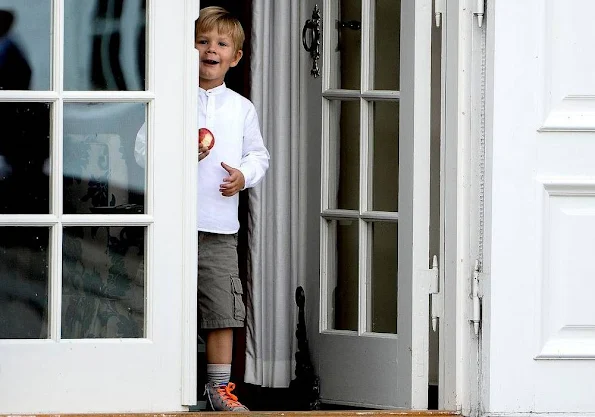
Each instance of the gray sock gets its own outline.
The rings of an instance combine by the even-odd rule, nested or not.
[[[214,382],[220,385],[226,385],[229,383],[231,372],[231,364],[207,364],[207,379],[208,383]]]

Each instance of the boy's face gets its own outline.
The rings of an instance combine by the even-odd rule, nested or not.
[[[242,56],[242,50],[237,51],[230,35],[219,33],[217,29],[214,29],[209,32],[198,34],[195,46],[200,52],[199,79],[199,83],[200,87],[206,90],[219,86],[224,82],[224,77],[230,67],[236,67]]]

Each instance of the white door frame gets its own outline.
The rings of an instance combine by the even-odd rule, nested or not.
[[[439,409],[456,410],[464,415],[478,415],[480,408],[480,399],[481,355],[486,354],[480,350],[481,326],[479,335],[475,335],[471,321],[473,306],[470,296],[474,265],[480,251],[479,228],[480,193],[485,176],[478,170],[482,157],[481,134],[482,98],[482,67],[485,63],[481,56],[482,31],[487,30],[485,17],[482,28],[478,26],[477,2],[473,0],[448,0],[446,4],[446,35],[445,136],[446,143],[445,156],[447,169],[444,174],[445,188],[445,241],[444,272],[445,276],[444,311],[445,325],[441,326]]]
[[[183,260],[182,331],[182,392],[181,405],[192,406],[197,404],[197,327],[198,323],[197,310],[197,253],[198,249],[197,230],[197,200],[196,196],[197,184],[196,168],[198,149],[197,141],[190,140],[182,161],[184,173],[182,187],[185,198],[183,202]],[[195,40],[194,22],[198,17],[200,9],[200,0],[185,0],[185,33],[184,42],[186,46],[184,60],[183,76],[186,87],[184,95],[184,138],[195,138],[198,130],[198,64],[199,60],[198,51],[194,48]]]

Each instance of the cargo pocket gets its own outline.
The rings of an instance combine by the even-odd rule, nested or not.
[[[232,275],[231,278],[232,289],[234,305],[234,319],[241,321],[244,321],[246,313],[244,304],[242,298],[243,290],[241,280],[236,276]]]

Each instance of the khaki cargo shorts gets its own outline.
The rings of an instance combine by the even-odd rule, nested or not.
[[[239,278],[237,248],[237,234],[218,234],[198,232],[198,300],[199,324],[201,329],[215,329],[235,327],[243,327],[246,312],[242,297],[243,291],[241,282]]]

